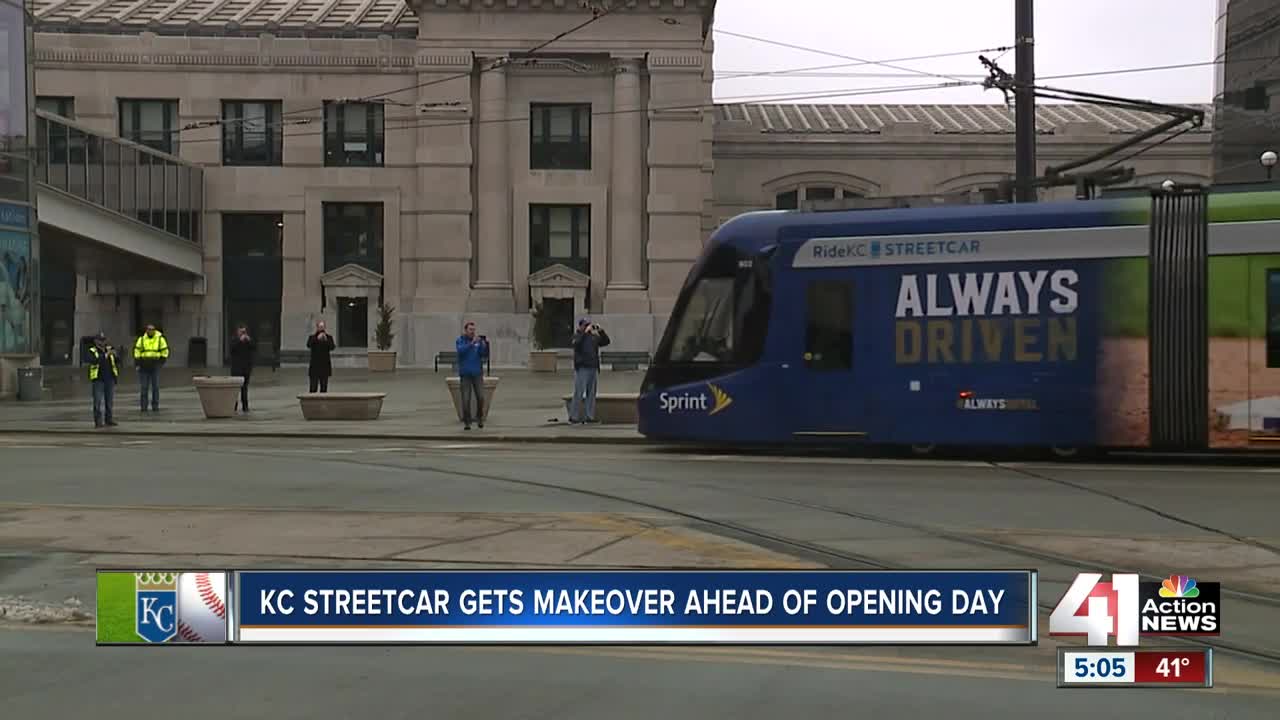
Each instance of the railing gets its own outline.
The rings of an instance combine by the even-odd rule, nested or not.
[[[199,244],[204,195],[203,170],[178,158],[123,139],[102,135],[75,122],[43,110],[36,110],[36,126],[33,138],[36,181],[189,241]]]

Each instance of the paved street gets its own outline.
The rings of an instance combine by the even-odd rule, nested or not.
[[[940,712],[959,717],[1077,717],[1082,713],[1272,719],[1280,693],[1280,664],[1256,659],[1258,654],[1280,657],[1280,525],[1280,471],[1270,468],[919,461],[689,454],[631,445],[386,439],[30,434],[0,435],[0,610],[0,672],[13,716],[64,717],[115,709],[139,717],[168,716],[185,697],[194,673],[226,691],[220,702],[183,709],[190,717],[422,717],[776,717],[785,712],[818,717],[857,708],[872,716],[911,717]],[[1035,567],[1041,572],[1042,644],[1035,648],[486,648],[189,649],[154,652],[92,647],[93,568],[107,566],[170,566],[237,567]],[[1175,572],[1224,582],[1224,630],[1215,659],[1216,690],[1105,692],[1054,688],[1055,642],[1047,638],[1047,611],[1076,571],[1135,570],[1154,577]],[[147,702],[139,708],[137,688],[145,686]]]

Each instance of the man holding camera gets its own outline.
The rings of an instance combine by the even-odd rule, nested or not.
[[[465,430],[470,430],[472,421],[471,406],[471,398],[474,393],[476,403],[475,418],[480,428],[484,428],[483,362],[489,353],[489,345],[486,336],[476,334],[476,324],[468,320],[464,325],[464,333],[456,340],[456,346],[463,420]]]
[[[596,423],[595,414],[598,374],[600,366],[599,348],[610,345],[610,338],[604,330],[585,317],[580,319],[572,341],[574,353],[574,391],[569,420],[571,424]]]

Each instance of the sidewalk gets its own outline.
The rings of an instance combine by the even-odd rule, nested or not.
[[[137,384],[118,386],[115,401],[116,428],[94,429],[91,400],[87,397],[39,402],[6,401],[0,404],[0,433],[15,432],[222,436],[323,437],[419,440],[457,439],[470,441],[587,442],[629,443],[645,441],[633,425],[569,425],[562,397],[572,392],[572,372],[546,373],[494,369],[493,375],[501,378],[485,428],[463,431],[445,385],[446,371],[398,370],[393,373],[371,373],[366,370],[336,370],[329,386],[330,392],[387,392],[380,418],[375,421],[304,421],[296,395],[308,391],[305,369],[255,369],[250,386],[250,413],[226,419],[206,420],[196,392],[187,378],[196,374],[226,374],[226,370],[213,369],[171,374],[161,385],[161,410],[159,414],[140,413]],[[637,392],[644,373],[637,371],[601,371],[598,393]]]

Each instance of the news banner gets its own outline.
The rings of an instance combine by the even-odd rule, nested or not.
[[[1037,646],[1038,576],[1035,570],[767,571],[539,571],[99,570],[97,576],[97,644],[102,645],[652,645],[908,645]],[[1220,634],[1220,585],[1175,574],[1162,581],[1146,581],[1135,575],[1081,573],[1050,613],[1049,635],[1084,638],[1088,645],[1058,648],[1058,687],[1212,687],[1212,655],[1210,647],[1138,647],[1141,636],[1214,636]]]

